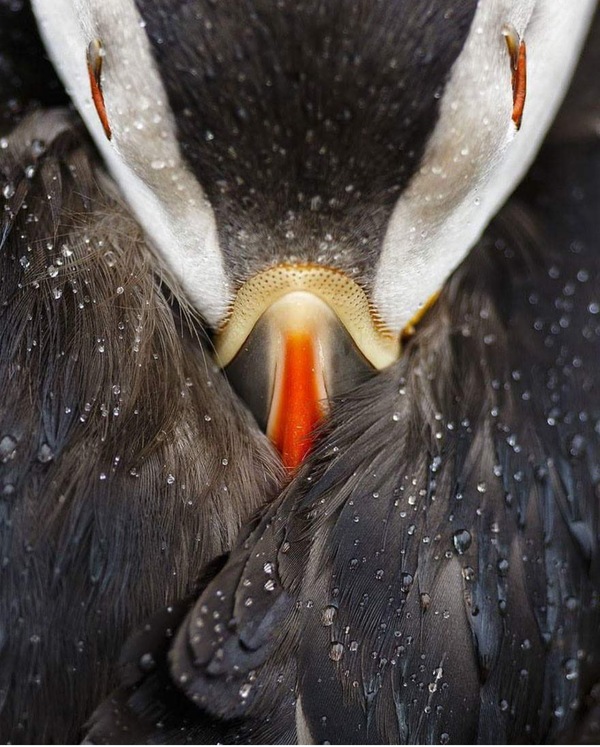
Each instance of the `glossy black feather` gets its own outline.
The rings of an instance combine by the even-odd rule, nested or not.
[[[0,647],[0,741],[66,742],[80,739],[84,721],[113,684],[113,665],[127,634],[154,610],[189,593],[202,565],[231,546],[243,522],[277,489],[281,475],[278,459],[213,364],[190,314],[171,301],[172,294],[161,282],[161,269],[102,169],[77,120],[56,109],[27,119],[7,137],[7,147],[0,151],[0,171],[3,195],[0,236]]]
[[[0,135],[4,134],[21,120],[25,113],[39,106],[67,105],[68,98],[51,64],[46,57],[29,3],[18,0],[0,0]]]
[[[282,724],[288,731],[282,735],[281,724],[265,719],[254,721],[246,719],[222,719],[206,714],[201,716],[195,705],[182,696],[181,689],[171,678],[168,660],[168,651],[172,643],[174,631],[181,623],[195,600],[191,598],[185,601],[165,608],[153,616],[136,635],[129,640],[121,655],[121,679],[125,686],[111,695],[94,714],[93,727],[87,737],[88,742],[168,744],[182,742],[195,744],[236,743],[270,743],[276,740],[292,743],[295,737],[293,726]],[[214,564],[203,571],[204,584],[215,572]]]

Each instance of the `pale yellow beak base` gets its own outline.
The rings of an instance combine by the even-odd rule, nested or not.
[[[361,287],[340,271],[316,265],[277,265],[251,278],[239,290],[227,319],[217,336],[216,347],[218,362],[224,367],[230,363],[242,346],[261,316],[274,304],[288,294],[300,291],[311,294],[326,304],[343,325],[366,360],[378,371],[396,361],[400,353],[400,339],[387,330]]]

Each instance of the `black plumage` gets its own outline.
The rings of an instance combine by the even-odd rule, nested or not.
[[[44,51],[36,28],[36,24],[29,3],[0,0],[0,133],[3,134],[18,123],[28,111],[40,106],[59,106],[68,104],[68,97]]]
[[[203,564],[230,547],[242,523],[277,489],[282,474],[274,452],[217,370],[188,311],[175,304],[135,223],[114,195],[78,121],[64,111],[34,114],[10,134],[0,159],[5,201],[1,227],[0,379],[2,383],[0,423],[0,740],[57,742],[78,740],[83,722],[111,685],[111,669],[127,634],[157,607],[189,593]]]
[[[398,197],[418,167],[426,144],[438,120],[440,102],[452,65],[463,48],[477,5],[476,1],[428,0],[416,4],[402,0],[365,2],[312,0],[271,2],[267,0],[224,4],[211,2],[173,3],[169,0],[136,0],[178,129],[183,155],[204,187],[216,215],[221,247],[228,272],[241,282],[278,261],[290,261],[290,257],[330,265],[359,276],[363,285],[369,287],[391,213]]]
[[[600,680],[599,465],[600,266],[599,262],[600,148],[591,107],[578,111],[591,126],[571,128],[572,99],[529,176],[447,284],[399,362],[338,402],[315,450],[290,485],[186,614],[181,610],[177,634],[156,648],[157,670],[148,678],[138,667],[151,642],[137,638],[126,652],[128,683],[96,712],[90,734],[91,741],[212,741],[215,717],[221,720],[221,741],[437,743],[593,741],[597,684]],[[154,634],[161,638],[161,620],[155,619]],[[590,66],[580,69],[588,82]]]

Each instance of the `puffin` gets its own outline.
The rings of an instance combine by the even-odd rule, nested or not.
[[[321,0],[238,3],[160,0],[34,0],[32,6],[50,57],[78,111],[45,107],[24,117],[1,141],[3,196],[2,364],[4,388],[0,445],[5,504],[1,598],[0,734],[9,741],[92,741],[199,742],[462,743],[562,740],[592,712],[600,680],[598,538],[598,271],[598,128],[593,109],[563,123],[516,196],[509,197],[530,167],[568,87],[597,3],[586,0],[567,8],[556,0],[432,2]],[[85,722],[116,683],[118,650],[137,627],[121,654],[120,685]]]

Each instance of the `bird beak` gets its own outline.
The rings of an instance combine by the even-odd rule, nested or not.
[[[284,464],[290,469],[296,469],[311,448],[315,430],[326,414],[330,400],[355,386],[394,361],[399,355],[399,340],[386,330],[362,289],[343,273],[325,267],[309,265],[278,265],[252,278],[238,291],[227,320],[216,339],[217,357],[234,387],[252,410],[258,422],[281,453]]]

